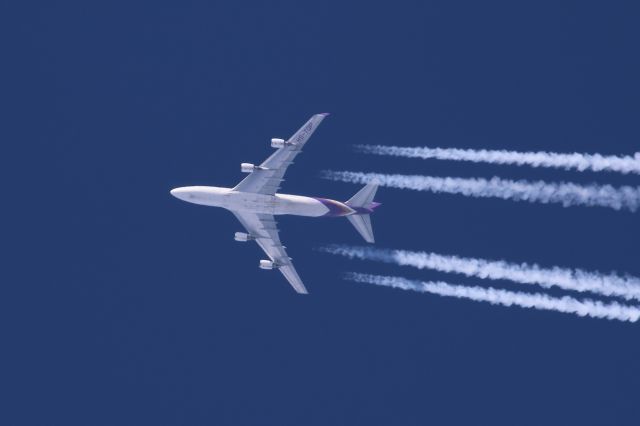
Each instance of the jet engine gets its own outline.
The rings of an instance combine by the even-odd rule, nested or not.
[[[271,147],[275,148],[277,149],[282,148],[287,144],[285,140],[278,138],[272,138],[271,141]]]
[[[255,240],[255,237],[246,233],[240,232],[236,232],[234,236],[234,240],[240,242],[245,242],[253,240]]]
[[[249,163],[241,163],[241,171],[244,173],[251,173],[258,170],[267,170],[267,168],[259,166]]]
[[[259,265],[260,268],[263,269],[267,270],[276,269],[278,266],[273,262],[269,260],[260,260]]]

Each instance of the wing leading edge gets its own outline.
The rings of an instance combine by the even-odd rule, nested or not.
[[[280,189],[280,184],[287,169],[323,120],[329,113],[314,114],[296,133],[288,139],[283,147],[278,149],[261,164],[260,169],[253,172],[239,183],[233,191],[273,195]],[[280,240],[276,222],[273,215],[252,213],[239,211],[232,212],[258,244],[289,282],[296,292],[306,295],[308,292],[285,250]]]
[[[270,259],[275,264],[297,293],[303,294],[307,294],[308,292],[294,267],[283,246],[280,240],[277,227],[277,223],[272,215],[264,214],[259,214],[236,211],[232,212]]]
[[[292,136],[287,140],[285,145],[277,150],[263,162],[260,166],[263,170],[258,170],[252,173],[240,182],[234,189],[235,191],[274,195],[280,187],[284,175],[289,165],[292,164],[294,159],[323,120],[329,114],[323,113],[314,115]]]

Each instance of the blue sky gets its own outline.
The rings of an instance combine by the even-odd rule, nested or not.
[[[183,203],[168,194],[172,187],[189,185],[233,186],[241,179],[240,162],[258,163],[271,153],[269,138],[290,136],[312,113],[331,112],[288,173],[283,192],[347,200],[360,186],[320,179],[323,169],[468,177],[493,177],[638,186],[639,177],[369,156],[352,152],[352,143],[618,154],[638,152],[640,10],[632,1],[614,4],[559,1],[524,5],[519,2],[404,2],[400,4],[325,2],[118,2],[100,5],[81,2],[2,5],[4,45],[2,111],[5,155],[4,264],[0,300],[2,425],[131,425],[296,425],[637,424],[640,379],[638,325],[458,300],[346,282],[340,278],[345,270],[486,286],[476,279],[338,258],[313,250],[327,243],[360,244],[360,237],[344,219],[281,218],[281,235],[312,295],[298,297],[278,274],[257,268],[262,255],[255,245],[234,243],[233,234],[242,228],[228,212]],[[544,205],[382,189],[377,198],[382,204],[373,217],[377,246],[640,275],[638,213],[597,208]]]

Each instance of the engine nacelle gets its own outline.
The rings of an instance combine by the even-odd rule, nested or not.
[[[257,169],[257,168],[254,164],[248,163],[241,163],[241,171],[244,173],[251,173]]]
[[[271,141],[271,147],[275,148],[277,149],[282,148],[287,144],[285,140],[278,138],[272,138]]]
[[[245,242],[253,240],[255,240],[255,237],[246,233],[240,232],[236,232],[234,236],[234,240],[240,242]]]
[[[263,269],[267,270],[276,269],[278,266],[273,262],[269,260],[260,260],[259,265],[260,268]]]

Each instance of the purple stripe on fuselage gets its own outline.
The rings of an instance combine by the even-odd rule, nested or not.
[[[319,201],[330,210],[323,216],[329,216],[333,217],[344,216],[354,213],[354,209],[351,208],[345,204],[334,200],[314,197],[314,199]]]
[[[373,213],[375,209],[381,205],[381,203],[376,202],[372,202],[366,207],[360,207],[348,206],[351,208],[356,211],[357,214],[369,214]]]

